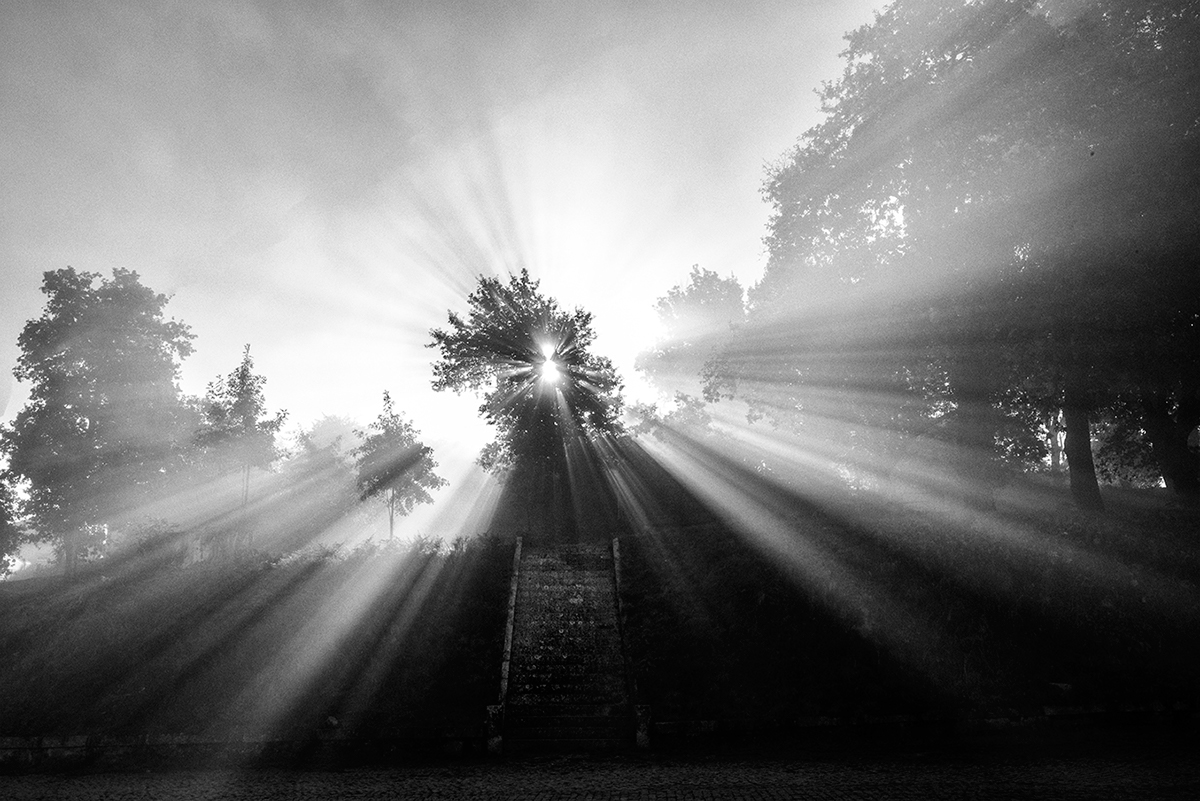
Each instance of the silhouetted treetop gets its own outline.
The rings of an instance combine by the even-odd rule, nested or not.
[[[621,383],[610,360],[589,352],[595,338],[591,314],[580,308],[568,311],[559,308],[557,301],[540,293],[539,284],[524,270],[505,279],[483,276],[469,297],[466,317],[450,311],[446,328],[432,329],[429,347],[438,349],[440,358],[433,364],[434,390],[474,391],[484,394],[480,414],[499,429],[500,440],[486,450],[483,462],[488,467],[509,466],[519,457],[547,457],[560,448],[564,437],[613,432],[619,428]]]

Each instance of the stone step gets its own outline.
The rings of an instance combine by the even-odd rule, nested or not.
[[[588,652],[604,650],[617,636],[616,628],[550,625],[529,626],[513,640],[514,650],[528,646],[531,650],[560,649],[567,648],[571,650],[583,649]]]
[[[544,603],[576,603],[605,604],[611,599],[613,590],[612,585],[606,587],[602,585],[580,587],[576,585],[567,585],[541,585],[520,587],[518,593],[518,599],[533,600]]]
[[[606,667],[623,662],[619,645],[595,640],[586,641],[580,638],[572,642],[566,640],[550,643],[542,639],[521,640],[514,642],[512,661],[516,667],[528,660],[541,664],[548,664],[556,662],[603,663]]]
[[[573,608],[569,609],[548,609],[535,612],[527,609],[527,614],[518,616],[518,621],[523,623],[539,625],[557,625],[582,627],[593,626],[610,627],[615,628],[617,621],[616,614],[608,610],[592,610]]]
[[[610,701],[621,696],[625,691],[625,681],[564,681],[533,679],[510,682],[509,693],[524,695],[561,695],[565,694],[578,695],[593,695],[598,701]]]
[[[580,591],[594,591],[613,586],[612,575],[599,574],[595,576],[583,576],[577,573],[568,573],[563,575],[543,573],[524,575],[518,583],[519,588],[526,591],[535,588],[542,588],[565,591],[572,589],[576,589]]]
[[[517,618],[528,618],[542,615],[555,614],[580,615],[590,613],[602,615],[610,618],[615,617],[615,609],[610,609],[606,599],[551,598],[523,597],[518,596],[518,603],[523,604],[524,608],[518,613]]]
[[[536,670],[553,670],[562,665],[593,666],[591,672],[609,671],[622,665],[624,661],[618,648],[612,647],[603,649],[597,648],[586,650],[575,648],[557,648],[542,644],[515,650],[509,672],[518,673],[526,667]]]
[[[624,681],[614,677],[602,675],[584,676],[565,676],[542,677],[525,675],[516,677],[510,681],[510,690],[524,692],[550,692],[567,691],[578,692],[595,691],[600,692],[621,691],[624,687]]]
[[[524,676],[534,676],[553,675],[558,677],[608,675],[612,674],[610,668],[623,663],[617,663],[598,665],[592,661],[570,660],[558,660],[541,659],[526,661],[511,668],[511,674],[513,678]]]
[[[536,601],[541,603],[569,604],[567,603],[605,605],[612,600],[613,592],[613,585],[596,585],[584,586],[561,584],[563,585],[535,585],[519,587],[518,599]]]
[[[514,659],[509,671],[514,676],[531,671],[542,673],[547,672],[555,672],[567,675],[580,675],[608,673],[624,664],[619,651],[614,650],[607,653],[583,654],[573,650],[560,651],[549,649],[543,649],[534,654],[528,654]]]
[[[578,739],[533,739],[517,737],[506,738],[505,747],[506,753],[517,754],[609,753],[631,749],[633,744],[629,738]]]
[[[617,635],[617,622],[607,622],[600,620],[587,621],[556,618],[522,621],[521,637],[525,640],[551,638],[566,640],[588,639],[603,640]]]
[[[511,751],[561,751],[616,750],[632,744],[634,727],[627,702],[611,550],[607,545],[579,546],[530,548],[523,553],[518,584],[505,722],[505,749]]]
[[[544,662],[534,665],[527,665],[519,664],[512,668],[510,673],[514,681],[519,677],[528,677],[542,679],[552,679],[558,681],[577,681],[582,678],[611,675],[615,672],[620,675],[620,668],[623,663],[615,660],[609,660],[600,664],[590,663],[575,663],[570,666],[579,668],[574,672],[569,672],[561,668],[559,664]]]
[[[535,562],[522,562],[522,579],[544,576],[569,576],[574,579],[597,578],[610,578],[612,571],[612,560],[597,560],[587,564],[580,563],[572,564],[565,562],[544,560]]]
[[[509,737],[525,739],[567,739],[574,740],[585,739],[619,739],[631,736],[634,732],[634,725],[629,721],[622,719],[605,719],[598,725],[568,721],[557,724],[536,726],[526,725],[508,728],[507,734]]]
[[[529,712],[523,714],[510,712],[506,719],[506,726],[511,729],[582,727],[622,729],[632,726],[634,720],[632,716],[624,712],[617,714],[536,714]]]
[[[581,570],[598,569],[604,565],[613,563],[611,554],[606,552],[561,552],[555,553],[536,552],[524,554],[523,562],[535,567],[547,565],[556,566],[565,566]]]
[[[577,703],[550,705],[527,705],[511,701],[505,710],[506,720],[519,722],[547,717],[628,717],[633,714],[633,708],[630,704],[622,702],[596,703]]]
[[[560,705],[592,705],[615,704],[623,703],[625,699],[624,691],[614,691],[602,693],[592,692],[567,692],[563,691],[554,693],[531,692],[509,692],[509,702],[531,705],[551,706]]]
[[[611,654],[602,659],[585,660],[573,654],[544,654],[541,659],[516,660],[509,669],[512,677],[528,675],[580,676],[622,673],[623,661],[619,656]]]
[[[562,607],[575,608],[581,607],[596,608],[607,608],[612,600],[613,591],[611,588],[603,592],[583,593],[575,590],[559,593],[538,590],[518,593],[517,600],[535,608],[554,607]]]

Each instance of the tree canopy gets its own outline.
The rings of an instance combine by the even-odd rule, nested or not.
[[[1200,63],[1200,6],[1195,3],[1046,3],[1033,0],[898,0],[848,38],[843,76],[820,91],[826,117],[770,170],[763,192],[774,208],[766,240],[770,257],[763,279],[750,291],[750,323],[710,369],[709,394],[736,392],[779,423],[826,411],[861,429],[913,433],[936,424],[977,463],[991,455],[1027,453],[1010,434],[1061,407],[1068,431],[1067,448],[1076,497],[1087,505],[1095,502],[1088,418],[1115,405],[1137,410],[1169,483],[1187,494],[1200,490],[1185,438],[1200,420],[1197,268],[1200,240],[1192,213],[1200,196]],[[855,402],[821,403],[834,396]]]
[[[740,326],[745,318],[744,290],[735,277],[721,278],[716,272],[693,265],[687,285],[673,287],[656,302],[655,309],[664,330],[664,337],[655,346],[639,355],[636,364],[661,390],[699,394],[698,378],[704,365],[727,340],[732,330]]]
[[[607,495],[598,466],[597,440],[621,432],[621,382],[610,360],[590,352],[595,339],[591,314],[582,309],[564,310],[539,291],[539,284],[524,270],[505,279],[483,276],[469,297],[466,317],[450,311],[448,327],[431,331],[431,346],[440,352],[433,368],[435,390],[473,391],[482,395],[480,414],[497,429],[497,438],[482,451],[478,462],[486,469],[508,477],[510,490],[523,495],[526,513],[532,505],[541,511],[549,532],[578,524],[584,505]],[[569,502],[578,514],[569,518],[563,513]]]
[[[494,277],[483,277],[468,298],[469,311],[465,318],[450,311],[447,328],[432,330],[430,347],[438,349],[440,359],[434,363],[434,390],[476,391],[484,397],[479,413],[498,430],[497,441],[482,454],[483,466],[496,469],[510,468],[519,460],[553,459],[561,452],[565,439],[619,431],[622,404],[620,380],[610,360],[589,352],[595,338],[591,314],[580,308],[567,312],[539,292],[539,284],[524,270],[505,281]]]
[[[203,422],[195,437],[197,444],[206,449],[218,465],[238,467],[243,473],[243,505],[248,499],[250,469],[268,467],[279,456],[274,439],[288,417],[285,409],[272,416],[268,415],[264,389],[266,378],[253,372],[254,366],[248,343],[244,349],[242,361],[226,378],[219,377],[208,385],[202,404]]]
[[[27,323],[17,341],[21,352],[13,375],[30,386],[30,399],[3,435],[3,451],[9,456],[9,473],[28,482],[27,512],[37,538],[55,540],[65,547],[69,565],[73,563],[79,534],[86,526],[106,524],[126,513],[180,463],[188,438],[188,414],[177,383],[179,361],[191,353],[192,334],[186,324],[163,317],[168,298],[142,285],[136,272],[116,269],[111,278],[67,268],[44,273],[42,292],[48,297],[42,316]]]

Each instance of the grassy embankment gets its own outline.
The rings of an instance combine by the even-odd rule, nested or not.
[[[1194,709],[1200,697],[1200,537],[1196,513],[1111,497],[1109,513],[1091,516],[1065,510],[949,521],[885,506],[798,511],[785,529],[750,535],[719,524],[654,529],[623,537],[624,595],[631,651],[642,702],[651,704],[656,719],[715,719],[765,727],[811,716],[858,717],[934,712],[958,716],[1028,715],[1049,707],[1113,707],[1184,703]],[[48,579],[0,584],[0,735],[152,732],[303,737],[336,719],[345,732],[368,736],[435,728],[443,722],[478,722],[497,693],[512,545],[477,539],[458,549],[364,550],[343,556],[315,552],[281,561],[246,560],[179,568],[150,551],[88,568],[77,580]]]
[[[429,547],[360,549],[346,556],[317,551],[284,560],[242,559],[183,568],[146,551],[87,568],[73,581],[50,578],[0,584],[0,735],[183,733],[223,737],[243,735],[302,737],[335,723],[349,733],[369,734],[432,731],[440,724],[480,720],[497,692],[512,547],[479,539],[448,551]]]
[[[1114,708],[1183,704],[1196,710],[1200,688],[1200,517],[1193,511],[1173,509],[1154,498],[1112,495],[1107,514],[1086,515],[1070,510],[948,520],[885,506],[850,514],[797,514],[786,531],[747,536],[715,524],[625,540],[625,599],[639,691],[658,719],[716,719],[755,726],[788,725],[806,716],[853,718],[930,713],[959,717],[1027,716],[1049,708]]]

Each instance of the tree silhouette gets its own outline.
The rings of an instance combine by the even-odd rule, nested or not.
[[[228,376],[209,383],[202,403],[203,424],[195,436],[196,443],[212,454],[219,465],[236,466],[242,474],[242,506],[248,504],[251,469],[255,467],[266,468],[279,456],[275,444],[275,436],[283,426],[287,416],[286,410],[280,410],[273,418],[267,415],[264,388],[266,377],[253,373],[253,362],[248,343],[244,349],[242,362]]]
[[[1083,506],[1099,505],[1089,438],[1089,418],[1114,403],[1138,409],[1165,476],[1181,493],[1200,493],[1195,458],[1186,454],[1186,437],[1200,419],[1200,359],[1196,355],[1198,230],[1194,222],[1200,149],[1194,128],[1200,109],[1197,15],[1177,2],[1048,4],[1025,0],[896,0],[871,23],[849,34],[844,74],[820,92],[826,116],[769,173],[763,192],[774,208],[766,241],[770,256],[763,280],[750,291],[750,320],[709,384],[714,392],[736,392],[779,421],[805,414],[823,391],[879,400],[870,414],[845,413],[884,432],[919,422],[902,410],[917,396],[927,401],[919,416],[940,427],[967,457],[961,471],[984,484],[984,461],[1003,451],[1000,431],[1062,411],[1074,497]]]
[[[27,509],[36,539],[54,541],[61,547],[68,572],[75,568],[86,528],[115,522],[142,502],[182,463],[189,417],[177,384],[178,362],[191,353],[193,336],[185,324],[163,318],[167,297],[142,285],[136,272],[116,269],[111,278],[67,268],[44,273],[42,292],[48,297],[42,316],[27,323],[17,341],[21,351],[13,376],[31,384],[29,401],[3,433],[2,445],[9,458],[9,474],[28,483]]]
[[[636,364],[659,389],[690,394],[699,394],[702,368],[726,343],[732,330],[741,325],[745,318],[744,291],[735,277],[722,278],[715,272],[693,265],[687,286],[675,286],[656,302],[655,309],[666,334],[655,347],[639,354]]]
[[[554,528],[563,524],[561,509],[570,454],[579,452],[593,438],[620,431],[621,383],[610,360],[589,352],[595,338],[591,314],[581,309],[561,310],[555,299],[543,296],[525,269],[504,279],[483,276],[469,298],[466,318],[450,311],[447,328],[432,330],[430,347],[438,349],[440,358],[434,364],[434,390],[474,391],[482,395],[481,415],[497,429],[497,439],[482,452],[479,463],[493,472],[504,473],[540,497],[537,502],[549,512]]]
[[[382,497],[388,511],[389,539],[394,536],[394,521],[397,514],[408,515],[417,505],[433,502],[429,492],[446,485],[446,481],[434,472],[437,464],[432,457],[432,449],[419,441],[420,434],[411,423],[395,410],[393,400],[386,390],[383,394],[383,408],[379,416],[363,431],[355,431],[363,441],[353,452],[357,468],[357,482],[361,498]]]

